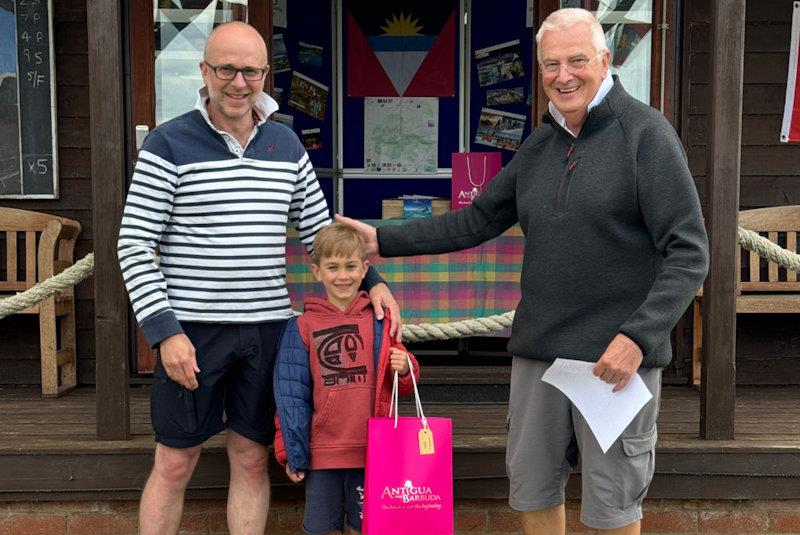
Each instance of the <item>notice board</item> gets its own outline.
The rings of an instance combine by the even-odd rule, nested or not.
[[[0,198],[58,198],[58,186],[54,58],[52,42],[52,6],[49,0],[0,0]]]

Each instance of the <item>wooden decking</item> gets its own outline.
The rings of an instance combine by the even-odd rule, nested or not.
[[[153,438],[150,425],[147,387],[134,387],[131,391],[131,441],[96,441],[96,397],[93,389],[81,388],[59,399],[43,399],[35,388],[0,388],[0,500],[30,499],[33,493],[41,498],[66,498],[133,497],[140,491],[152,461]],[[659,423],[656,476],[649,496],[665,498],[800,498],[800,387],[737,389],[736,441],[704,441],[699,438],[699,392],[687,387],[664,387]],[[505,404],[427,404],[426,414],[448,416],[454,419],[454,466],[457,497],[503,497],[507,495],[505,472]],[[223,435],[210,440],[190,486],[196,497],[223,494],[228,476]],[[272,466],[276,492],[292,493],[281,470]],[[579,488],[578,475],[570,480],[569,492],[574,496]]]

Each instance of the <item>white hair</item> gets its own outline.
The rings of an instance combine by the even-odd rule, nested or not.
[[[547,31],[563,31],[577,24],[584,24],[588,27],[592,34],[592,41],[596,52],[600,52],[609,51],[606,45],[605,36],[601,24],[591,12],[581,8],[564,8],[553,12],[544,20],[535,37],[537,45],[537,60],[541,63],[541,51],[540,44],[543,34]]]

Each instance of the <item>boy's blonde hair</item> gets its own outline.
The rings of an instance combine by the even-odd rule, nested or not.
[[[363,261],[367,260],[366,247],[365,243],[359,233],[354,229],[346,224],[335,222],[321,229],[316,235],[313,244],[312,263],[319,266],[322,258],[343,257],[357,256]]]

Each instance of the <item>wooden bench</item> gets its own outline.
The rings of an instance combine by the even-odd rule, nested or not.
[[[760,256],[755,252],[740,248],[736,269],[739,274],[737,285],[736,313],[800,313],[800,285],[797,272],[788,270]],[[756,232],[782,247],[791,251],[798,252],[798,231],[800,231],[800,205],[756,209],[739,212],[739,225],[744,228]],[[701,379],[702,345],[702,308],[701,304],[703,295],[701,287],[694,299],[693,330],[693,383],[699,386]]]
[[[49,278],[72,265],[75,242],[82,226],[76,221],[43,213],[0,207],[0,257],[5,256],[5,269],[0,266],[0,299],[27,290],[38,282]],[[46,397],[56,397],[76,387],[75,309],[74,288],[70,287],[56,295],[21,311],[22,314],[39,314],[42,394]]]

